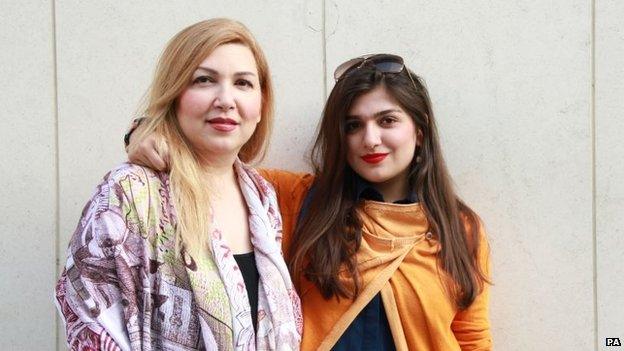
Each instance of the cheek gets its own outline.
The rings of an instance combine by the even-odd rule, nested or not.
[[[357,169],[358,161],[361,161],[360,157],[361,151],[360,152],[359,142],[360,138],[358,138],[357,134],[350,134],[345,136],[345,145],[347,153],[347,162],[352,169],[355,170]]]
[[[243,112],[240,114],[244,117],[256,122],[259,122],[261,118],[262,104],[262,96],[258,91],[258,94],[254,94],[240,99],[239,109]]]
[[[397,130],[391,137],[391,142],[393,146],[396,150],[400,150],[402,154],[411,159],[413,157],[417,143],[417,136],[414,128],[404,128],[406,129]]]
[[[346,148],[347,160],[350,166],[353,168],[353,164],[358,157],[359,152],[357,146],[357,139],[355,135],[351,134],[350,135],[346,135],[345,139],[346,143],[345,144]]]
[[[208,98],[198,90],[187,89],[179,96],[176,108],[176,113],[178,118],[183,117],[191,117],[203,113],[206,109],[210,102]]]

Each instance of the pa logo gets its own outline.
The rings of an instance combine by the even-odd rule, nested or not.
[[[621,342],[619,338],[615,337],[616,338],[606,338],[606,346],[622,346]]]

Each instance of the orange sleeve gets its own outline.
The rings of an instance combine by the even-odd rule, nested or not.
[[[314,176],[306,173],[296,173],[287,171],[270,169],[259,169],[259,173],[268,181],[272,184],[276,192],[282,218],[283,235],[282,240],[282,250],[287,260],[290,245],[298,216],[304,199],[314,180]]]
[[[492,350],[492,338],[490,328],[488,308],[489,302],[489,283],[484,282],[482,291],[468,308],[457,313],[451,325],[451,328],[460,346],[462,351],[487,351]],[[489,245],[483,228],[483,224],[479,223],[479,238],[478,263],[482,271],[489,280],[490,278]]]

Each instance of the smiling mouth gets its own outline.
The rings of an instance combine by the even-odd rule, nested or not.
[[[213,118],[208,120],[207,122],[211,124],[223,124],[238,125],[239,123],[234,120],[229,118],[225,118],[217,117],[218,118]]]
[[[377,153],[373,154],[369,154],[362,156],[361,155],[361,159],[368,163],[373,164],[379,163],[380,162],[384,160],[388,154],[389,153]]]
[[[235,129],[240,123],[239,123],[234,120],[229,118],[225,118],[217,117],[218,118],[213,118],[207,121],[207,123],[211,125],[211,127],[218,131],[225,132],[229,132]]]

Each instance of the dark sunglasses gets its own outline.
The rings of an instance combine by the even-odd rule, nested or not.
[[[360,68],[367,64],[371,64],[379,71],[383,73],[400,73],[405,69],[415,89],[418,90],[415,82],[410,72],[406,69],[403,58],[397,55],[387,54],[369,54],[354,58],[347,61],[338,66],[334,72],[334,78],[336,82],[345,77],[348,72],[349,72]]]

